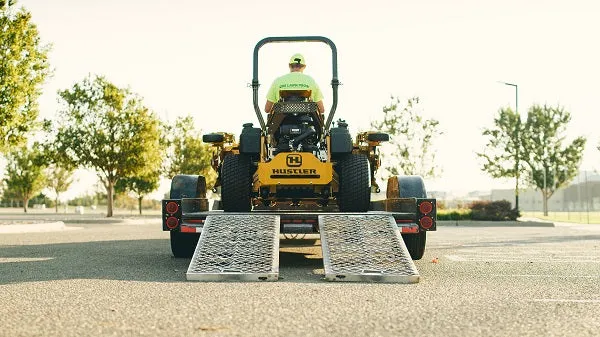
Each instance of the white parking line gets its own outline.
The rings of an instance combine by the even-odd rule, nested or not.
[[[533,299],[530,301],[536,302],[557,303],[594,303],[600,304],[600,300],[587,300],[567,299]]]
[[[30,258],[23,257],[19,258],[4,258],[0,257],[0,263],[7,263],[26,262],[32,262],[45,261],[53,259],[53,257]]]
[[[600,275],[551,275],[531,274],[489,274],[489,276],[498,277],[521,277],[525,278],[529,277],[534,278],[600,278]]]
[[[453,261],[460,262],[525,262],[548,263],[600,263],[600,258],[593,256],[587,256],[582,259],[583,255],[576,258],[570,257],[558,257],[548,256],[544,257],[542,256],[536,257],[526,256],[510,258],[512,257],[507,257],[487,256],[482,254],[477,256],[459,255],[445,255],[445,257]]]

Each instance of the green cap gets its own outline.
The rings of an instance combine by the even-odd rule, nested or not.
[[[289,64],[295,64],[306,65],[305,61],[304,56],[298,53],[292,56],[289,62]]]

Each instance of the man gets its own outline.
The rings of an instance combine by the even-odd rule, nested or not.
[[[319,113],[324,113],[323,95],[319,87],[312,77],[311,77],[302,73],[306,67],[305,58],[300,54],[294,54],[291,58],[289,64],[290,73],[282,76],[276,79],[271,86],[268,92],[265,110],[267,113],[271,113],[273,108],[274,103],[278,102],[280,98],[280,90],[311,90],[311,101],[316,102]]]

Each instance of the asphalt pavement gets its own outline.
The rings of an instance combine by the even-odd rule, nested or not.
[[[323,264],[318,240],[283,241],[280,253],[280,281],[265,283],[217,283],[187,282],[185,276],[189,260],[172,258],[167,233],[163,232],[157,218],[147,217],[131,221],[90,221],[66,224],[65,229],[48,232],[0,234],[0,336],[364,336],[600,336],[600,226],[558,224],[554,227],[480,226],[440,226],[437,232],[429,233],[427,250],[423,259],[415,262],[422,278],[418,284],[331,283],[323,280]]]

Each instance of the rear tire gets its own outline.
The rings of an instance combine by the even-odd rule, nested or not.
[[[206,198],[206,182],[204,176],[194,175],[176,175],[172,180],[170,192],[170,199],[195,198]],[[177,258],[191,258],[195,250],[200,234],[198,233],[182,233],[178,229],[170,231],[170,243],[173,256]]]
[[[398,197],[403,198],[426,198],[427,196],[423,180],[420,176],[398,176],[397,179],[398,187],[397,185]],[[427,231],[421,231],[416,234],[402,234],[402,237],[413,260],[420,260],[423,256],[425,251]],[[393,177],[389,179],[393,182]],[[388,184],[388,188],[390,188],[389,183]]]
[[[225,156],[221,171],[221,203],[222,209],[226,212],[249,212],[251,209],[251,162],[249,157],[245,155],[233,155]]]
[[[402,237],[407,248],[413,260],[420,260],[423,256],[425,251],[426,241],[426,231],[421,231],[416,234],[402,234]]]
[[[337,204],[341,212],[368,212],[370,205],[370,172],[368,159],[365,155],[359,154],[348,154],[338,162],[336,171],[338,172],[339,180],[339,190],[337,194]]]
[[[204,176],[198,175],[184,175],[180,174],[173,177],[171,182],[170,195],[170,199],[193,198],[206,198],[206,180]]]
[[[170,231],[170,235],[171,249],[174,257],[179,258],[190,258],[192,257],[200,237],[200,233],[184,233],[176,231]]]

